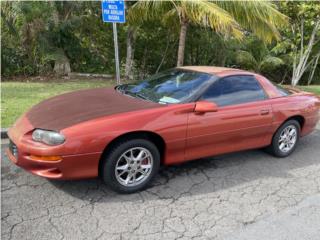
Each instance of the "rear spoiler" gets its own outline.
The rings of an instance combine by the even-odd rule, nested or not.
[[[306,91],[303,90],[296,87],[290,86],[283,86],[283,87],[293,94],[306,95],[312,95],[318,97],[316,94]]]
[[[292,93],[301,93],[305,91],[302,91],[302,90],[292,86],[283,86],[283,87]]]

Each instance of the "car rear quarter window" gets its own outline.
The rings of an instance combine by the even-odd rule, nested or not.
[[[249,76],[243,75],[239,76],[231,76],[219,79],[211,85],[203,95],[201,99],[210,101],[214,102],[219,106],[225,106],[246,103],[264,100],[266,97],[265,93],[261,86],[257,81],[254,76],[248,75]]]
[[[273,82],[271,82],[276,88],[281,96],[286,96],[291,95],[291,92],[283,87]]]

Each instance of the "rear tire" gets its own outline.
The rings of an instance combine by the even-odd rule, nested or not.
[[[298,143],[300,135],[301,128],[299,122],[295,120],[290,120],[286,122],[277,130],[278,131],[274,134],[271,145],[269,146],[267,150],[272,154],[277,157],[281,158],[289,156],[295,149]]]
[[[157,173],[160,165],[160,153],[156,146],[150,141],[143,139],[131,139],[120,142],[112,147],[104,159],[102,165],[101,173],[103,181],[113,190],[120,193],[132,193],[140,191],[148,187]]]

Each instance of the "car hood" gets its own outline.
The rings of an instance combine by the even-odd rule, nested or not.
[[[163,105],[134,98],[120,93],[112,88],[95,88],[97,89],[82,90],[64,94],[48,99],[42,102],[30,109],[26,116],[34,128],[38,128],[59,131],[63,129],[79,123],[101,117],[109,116],[109,115],[134,111],[159,107],[163,107]]]

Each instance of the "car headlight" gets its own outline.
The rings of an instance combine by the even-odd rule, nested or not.
[[[41,142],[50,145],[57,145],[61,144],[65,141],[65,137],[61,134],[53,131],[44,130],[40,129],[37,129],[33,131],[32,135],[32,139],[37,142]]]

